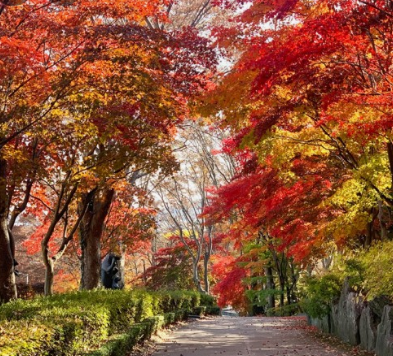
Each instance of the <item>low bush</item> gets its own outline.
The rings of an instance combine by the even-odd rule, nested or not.
[[[306,297],[301,302],[302,309],[310,316],[314,318],[322,318],[327,315],[328,315],[331,309],[332,302],[339,298],[342,282],[341,278],[334,274],[327,274],[321,278],[315,277],[308,277],[305,282]]]
[[[209,306],[209,304],[206,308],[206,314],[209,315],[217,316],[220,315],[221,311],[220,307],[216,306],[218,305]]]
[[[359,256],[362,267],[362,275],[363,279],[361,284],[361,288],[369,301],[379,296],[386,296],[391,300],[393,300],[393,272],[392,268],[393,262],[393,241],[388,241],[384,242],[380,242],[373,245],[370,249]]]
[[[292,303],[294,304],[285,305],[281,307],[280,306],[273,308],[268,308],[266,311],[266,315],[269,316],[291,316],[299,313],[303,311],[298,303]]]
[[[34,322],[23,320],[16,320],[14,321],[2,321],[0,328],[0,356],[7,356],[20,355],[27,356],[46,355],[52,351],[57,351],[60,345],[56,342],[57,334],[56,330],[45,325]]]
[[[47,297],[39,297],[32,300],[18,300],[0,306],[0,356],[14,356],[57,355],[61,356],[80,355],[120,355],[141,339],[148,338],[160,328],[176,321],[184,319],[193,308],[198,307],[201,300],[201,295],[195,292],[183,291],[163,292],[95,290],[88,292],[84,291]]]
[[[348,281],[349,286],[352,290],[361,294],[371,305],[378,304],[377,300],[381,298],[389,303],[393,302],[393,270],[391,267],[393,263],[393,240],[388,241],[380,241],[374,242],[372,246],[367,249],[362,249],[349,254],[335,256],[333,267],[329,272],[322,276],[316,276],[305,278],[303,297],[301,302],[301,306],[308,315],[314,318],[322,318],[330,312],[331,307],[339,298],[344,279]]]
[[[212,315],[216,315],[216,316],[220,315],[221,311],[220,307],[216,306],[205,305],[201,305],[201,306],[194,307],[191,312],[192,312],[192,314],[197,316]]]
[[[213,296],[206,294],[201,294],[200,297],[200,304],[206,306],[210,306],[212,307],[217,305],[217,301],[216,300]]]
[[[85,356],[124,356],[134,345],[143,340],[148,339],[161,328],[175,322],[175,313],[168,313],[162,316],[150,317],[144,320],[143,322],[131,325],[126,333],[114,335],[100,348],[86,354]],[[177,314],[184,318],[188,317],[186,312]]]
[[[205,315],[207,307],[205,306],[198,306],[193,308],[192,313],[194,315],[201,316]]]
[[[147,324],[134,324],[128,329],[126,333],[113,335],[102,347],[86,354],[86,356],[122,356],[141,340],[142,340],[146,332]]]

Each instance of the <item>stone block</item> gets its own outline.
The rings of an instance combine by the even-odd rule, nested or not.
[[[375,349],[375,353],[379,356],[393,356],[393,348],[392,327],[392,323],[393,317],[392,306],[385,306],[383,310],[382,318],[380,323],[377,328],[376,345]]]
[[[364,307],[363,298],[354,292],[351,292],[348,281],[345,281],[340,297],[338,305],[333,314],[334,324],[334,333],[344,341],[354,346],[358,345],[360,343],[359,324],[361,313]]]
[[[320,330],[326,333],[331,333],[331,328],[330,315],[327,315],[321,319],[319,318],[310,318],[309,320],[309,324],[316,327]]]
[[[369,305],[363,309],[360,317],[359,324],[360,346],[364,349],[368,351],[374,351],[376,344],[376,332],[375,328],[374,323],[373,313]]]
[[[390,299],[386,296],[380,296],[376,297],[368,303],[373,314],[375,319],[376,324],[379,324],[382,318],[383,313],[384,309],[385,306],[390,304]]]

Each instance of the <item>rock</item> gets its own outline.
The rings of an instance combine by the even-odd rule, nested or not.
[[[346,280],[343,287],[337,307],[333,308],[333,312],[332,314],[334,322],[334,333],[344,341],[354,346],[358,345],[360,343],[359,324],[360,316],[364,305],[363,298],[351,291],[347,280]]]
[[[386,296],[380,296],[373,299],[373,300],[369,302],[369,305],[373,314],[375,315],[375,320],[376,324],[379,324],[382,318],[383,313],[384,309],[385,306],[391,304],[390,299]]]
[[[326,333],[331,333],[331,328],[330,315],[327,315],[321,319],[319,318],[309,318],[309,324],[316,327],[322,331]]]
[[[377,333],[375,353],[379,356],[393,356],[393,339],[391,334],[392,330],[392,326],[393,314],[391,306],[385,306],[383,310],[382,319],[377,329]]]
[[[376,332],[375,328],[374,323],[373,313],[369,305],[362,311],[359,322],[359,326],[360,344],[362,348],[368,351],[374,351],[376,344]]]
[[[375,298],[373,301],[366,303],[361,296],[352,291],[347,280],[346,280],[342,289],[339,301],[331,307],[331,314],[321,319],[315,319],[309,318],[310,324],[316,326],[323,331],[332,333],[336,335],[342,340],[354,346],[359,345],[368,351],[374,352],[378,356],[393,356],[393,332],[392,328],[393,322],[393,306],[387,305],[390,301],[386,296]]]
[[[339,334],[337,334],[338,312],[338,304],[333,304],[331,308],[331,333],[337,335]]]

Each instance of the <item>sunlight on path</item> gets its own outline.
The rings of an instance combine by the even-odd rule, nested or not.
[[[304,330],[305,324],[304,318],[269,318],[265,317],[241,318],[222,317],[214,319],[195,321],[181,328],[170,335],[163,341],[157,344],[157,350],[152,356],[212,356],[216,355],[231,356],[247,355],[252,356],[289,356],[293,355],[300,356],[349,356],[350,354],[333,348],[311,338],[308,333]]]

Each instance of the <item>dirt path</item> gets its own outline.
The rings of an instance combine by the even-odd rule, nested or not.
[[[364,355],[356,350],[342,345],[337,340],[328,338],[323,340],[310,331],[306,325],[305,318],[298,317],[292,318],[279,318],[257,317],[241,318],[222,317],[214,319],[200,320],[190,323],[169,334],[161,341],[156,344],[156,351],[151,355],[156,356],[213,356],[217,355],[228,356],[307,356],[343,356]]]

